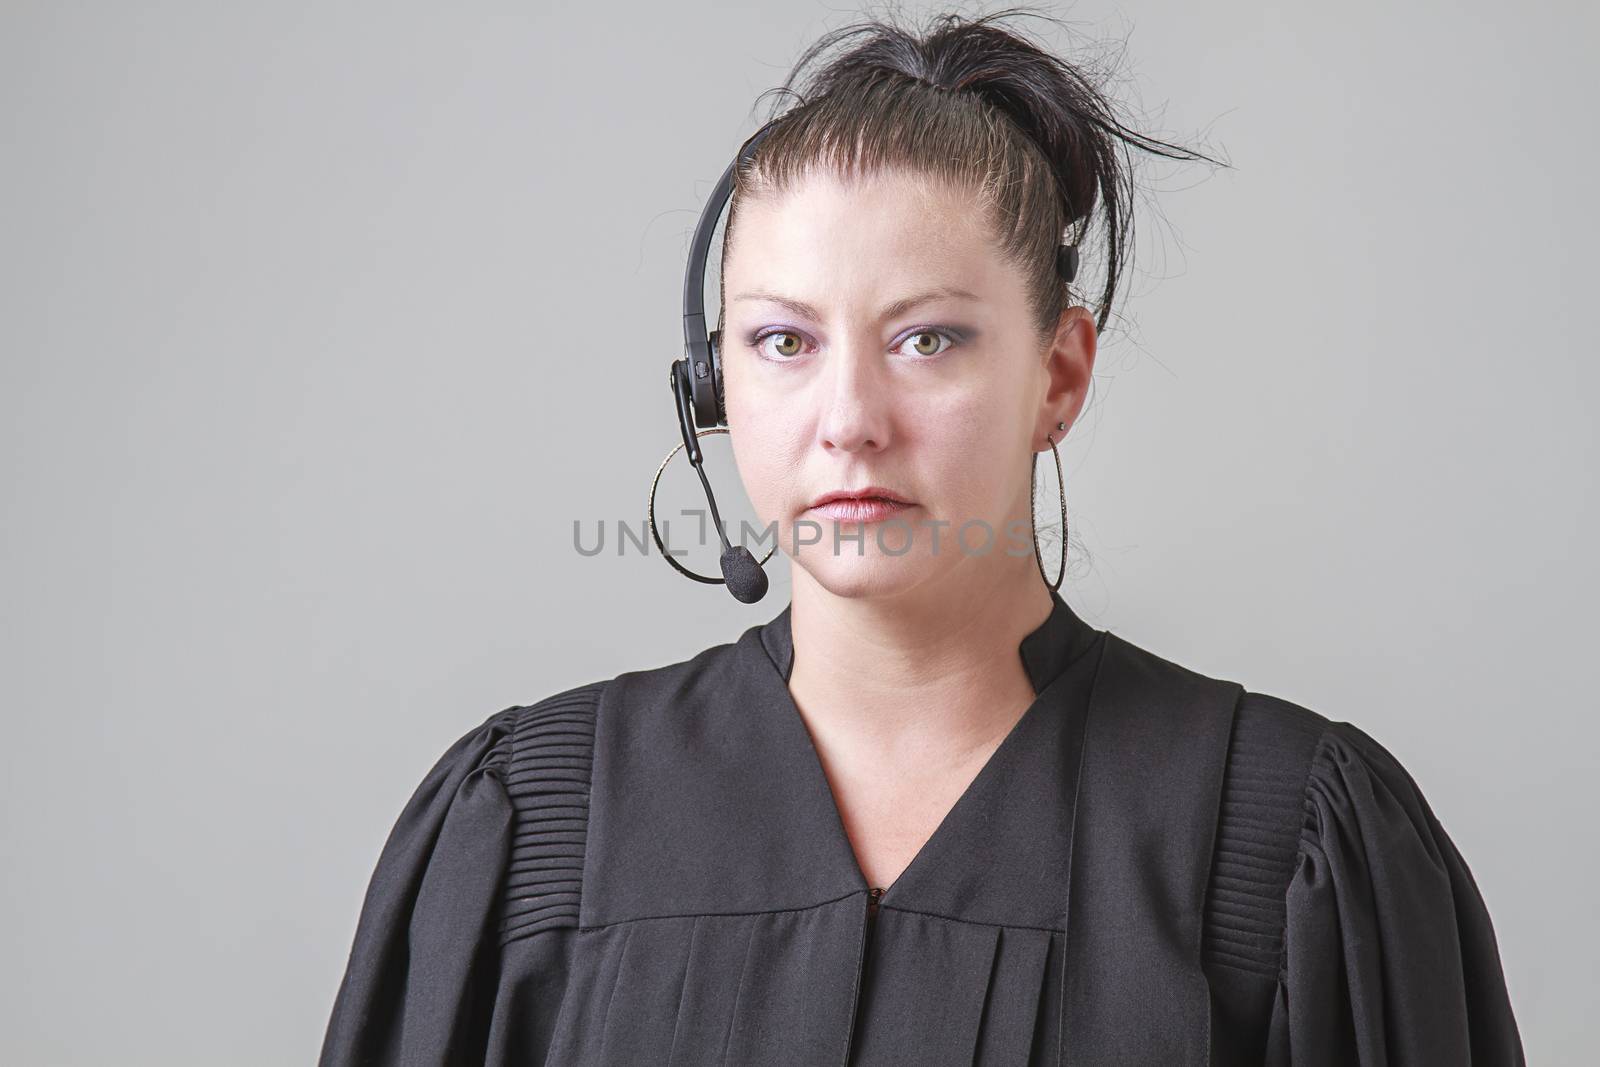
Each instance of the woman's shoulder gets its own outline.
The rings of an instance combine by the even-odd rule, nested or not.
[[[1299,815],[1297,845],[1314,844],[1332,820],[1359,817],[1357,802],[1375,798],[1394,802],[1383,811],[1391,819],[1403,814],[1417,833],[1430,833],[1434,825],[1422,788],[1395,752],[1356,721],[1330,716],[1276,694],[1245,690],[1239,696],[1228,752],[1225,780],[1234,783],[1234,802],[1245,805],[1270,796],[1277,807],[1292,806]]]
[[[546,929],[577,926],[587,821],[588,773],[595,707],[606,682],[590,682],[554,692],[534,702],[503,707],[463,731],[437,756],[394,821],[368,882],[346,966],[325,1035],[322,1063],[375,1062],[394,1051],[386,1042],[411,1018],[444,1018],[438,1013],[481,1001],[481,984],[492,981],[495,956],[484,945],[497,939],[502,944]],[[421,1058],[442,1062],[444,1051],[434,1056],[415,1048]],[[437,1033],[447,1040],[454,1031],[442,1026]]]
[[[1334,717],[1278,695],[1252,690],[1240,691],[1228,744],[1219,817],[1219,849],[1229,837],[1247,839],[1250,848],[1270,847],[1275,858],[1291,863],[1344,822],[1352,833],[1376,834],[1401,823],[1425,842],[1439,830],[1420,785],[1393,751],[1356,722]]]
[[[588,681],[553,692],[533,702],[507,709],[506,742],[508,763],[520,765],[537,755],[534,748],[566,739],[571,740],[592,739],[595,719],[602,697],[615,682],[615,677]]]
[[[457,723],[453,734],[436,756],[421,785],[426,786],[430,780],[456,780],[466,775],[493,774],[503,776],[514,768],[525,766],[530,738],[554,732],[569,734],[589,723],[591,734],[594,710],[610,679],[575,685],[550,694],[531,703],[505,706],[481,719],[474,719],[464,728]]]
[[[1245,689],[1239,696],[1223,774],[1205,923],[1207,960],[1274,975],[1283,963],[1286,904],[1296,877],[1326,862],[1326,853],[1337,849],[1346,875],[1373,865],[1394,876],[1403,868],[1442,876],[1455,852],[1417,782],[1393,751],[1356,722],[1331,717],[1278,695]],[[1329,900],[1352,891],[1343,878]]]
[[[1329,1062],[1397,1061],[1517,1064],[1525,1062],[1502,970],[1493,922],[1469,865],[1432,809],[1422,787],[1394,751],[1357,722],[1329,718],[1271,695],[1246,693],[1240,702],[1206,916],[1207,965],[1252,971],[1278,983],[1272,1028],[1281,1060],[1288,1061],[1286,1044],[1327,1047]],[[1375,1023],[1359,1029],[1348,1024],[1364,1010]]]
[[[531,702],[504,707],[472,725],[451,742],[439,761],[439,770],[452,769],[460,773],[486,769],[502,776],[514,800],[526,793],[550,791],[562,782],[588,782],[587,776],[602,718],[621,744],[639,740],[637,732],[658,727],[668,717],[645,713],[666,706],[715,704],[724,690],[739,643],[754,640],[760,628],[751,626],[737,641],[723,641],[671,662],[636,668],[562,687]]]
[[[1330,770],[1353,761],[1370,762],[1386,779],[1415,788],[1415,783],[1395,755],[1356,722],[1332,716],[1309,705],[1277,693],[1261,691],[1165,657],[1108,631],[1125,672],[1138,677],[1129,689],[1163,711],[1160,717],[1169,728],[1181,729],[1187,724],[1187,704],[1196,703],[1203,693],[1227,720],[1225,778],[1251,782],[1251,793],[1267,792],[1279,798],[1300,797],[1320,779],[1328,782]],[[1218,694],[1228,695],[1231,708],[1221,709]]]

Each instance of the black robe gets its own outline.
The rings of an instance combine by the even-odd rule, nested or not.
[[[372,875],[322,1047],[321,1066],[408,1064],[873,1067],[1096,1065],[1504,1065],[1525,1063],[1488,913],[1467,866],[1406,770],[1367,733],[1284,700],[1193,672],[1084,622],[1055,594],[1052,614],[1018,649],[1037,696],[918,854],[874,907],[813,744],[786,685],[793,660],[789,610],[681,663],[621,674],[497,712],[449,746],[400,814]]]

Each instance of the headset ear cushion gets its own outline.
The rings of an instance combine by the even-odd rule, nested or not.
[[[1060,276],[1065,282],[1070,283],[1074,280],[1079,264],[1079,252],[1076,244],[1057,246],[1057,269]]]
[[[716,411],[717,426],[726,425],[727,421],[723,389],[723,372],[720,348],[720,330],[713,330],[708,332],[708,345],[712,370],[712,385]]]

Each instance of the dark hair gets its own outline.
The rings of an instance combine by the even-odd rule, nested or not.
[[[742,195],[778,194],[815,165],[852,177],[901,167],[973,188],[987,208],[1002,252],[1025,272],[1038,336],[1047,341],[1073,297],[1057,270],[1057,248],[1066,238],[1087,239],[1092,212],[1100,206],[1103,223],[1105,276],[1096,322],[1103,331],[1131,248],[1133,187],[1129,167],[1119,163],[1118,149],[1133,145],[1168,159],[1215,159],[1132,132],[1115,119],[1113,106],[1083,70],[998,22],[1017,14],[1037,14],[1022,6],[972,18],[952,13],[936,15],[922,34],[876,18],[830,31],[806,49],[779,90],[795,101],[736,175],[724,235],[724,264]],[[810,69],[822,56],[836,50],[843,52],[816,71]]]

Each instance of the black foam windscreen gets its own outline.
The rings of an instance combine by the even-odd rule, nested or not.
[[[740,602],[748,604],[757,602],[766,594],[768,587],[768,575],[745,546],[731,546],[721,556],[721,568],[727,589]]]

